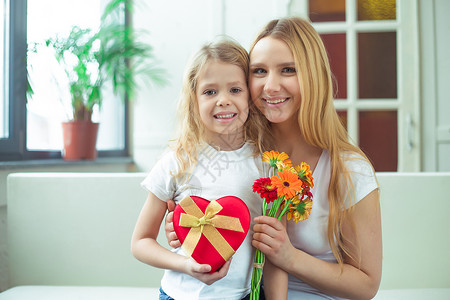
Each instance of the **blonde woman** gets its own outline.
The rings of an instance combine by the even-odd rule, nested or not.
[[[348,140],[347,132],[341,123],[333,105],[332,77],[326,51],[318,34],[308,21],[298,18],[285,18],[269,22],[258,35],[250,49],[250,67],[249,84],[252,100],[269,121],[275,145],[275,150],[287,152],[294,165],[306,162],[312,167],[315,186],[312,191],[314,201],[309,219],[298,223],[289,221],[284,225],[276,219],[267,217],[257,217],[252,244],[263,252],[270,263],[282,269],[286,275],[280,279],[265,278],[264,287],[267,299],[285,299],[283,292],[287,290],[287,299],[371,299],[377,294],[381,276],[382,247],[379,197],[378,186],[372,166],[362,151]]]
[[[261,139],[264,126],[267,122],[251,102],[247,85],[249,59],[247,51],[235,42],[226,40],[205,45],[194,57],[185,74],[183,88],[179,106],[180,132],[173,149],[167,152],[156,164],[142,184],[149,191],[148,196],[137,222],[132,239],[132,252],[138,260],[155,267],[166,269],[161,284],[160,299],[222,299],[239,300],[249,296],[253,254],[251,228],[240,248],[234,253],[232,261],[228,261],[220,270],[210,274],[211,266],[205,264],[201,265],[186,255],[180,247],[171,252],[160,245],[156,239],[167,208],[166,201],[173,198],[177,203],[187,196],[199,196],[208,200],[215,200],[223,196],[237,196],[245,202],[253,219],[260,214],[261,199],[252,192],[252,182],[261,176],[263,168],[259,155],[262,149]]]

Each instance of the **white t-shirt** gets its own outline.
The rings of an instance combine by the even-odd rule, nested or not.
[[[315,257],[328,262],[337,262],[332,252],[328,242],[327,232],[328,220],[328,190],[331,168],[330,163],[330,155],[327,150],[323,150],[313,174],[314,182],[314,186],[311,191],[313,195],[313,204],[310,216],[308,219],[297,223],[292,221],[287,221],[287,231],[293,246],[306,252]],[[370,165],[367,161],[359,159],[347,159],[345,162],[350,174],[353,183],[354,191],[353,199],[345,199],[346,208],[356,204],[368,194],[378,187],[375,175]],[[342,299],[340,298],[326,295],[317,290],[306,283],[289,274],[289,282],[288,299]]]
[[[233,151],[219,151],[208,145],[199,153],[198,162],[188,182],[177,182],[171,174],[179,169],[174,151],[169,151],[156,164],[148,176],[142,181],[142,186],[164,201],[172,198],[177,203],[185,197],[190,195],[199,196],[209,200],[214,200],[224,196],[232,195],[240,198],[248,206],[251,216],[251,222],[248,234],[243,243],[233,256],[228,273],[225,277],[209,286],[186,274],[169,270],[165,271],[161,284],[165,293],[176,299],[241,299],[250,293],[250,284],[254,251],[251,245],[253,233],[254,217],[261,215],[262,199],[256,194],[252,192],[252,186],[255,180],[264,175],[264,167],[259,156],[253,157],[253,146],[246,144],[241,148]],[[172,250],[176,253],[186,256],[181,248]]]

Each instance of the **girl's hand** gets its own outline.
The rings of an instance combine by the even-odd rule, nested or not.
[[[264,216],[260,216],[254,219],[256,223],[253,228],[254,230],[252,245],[263,252],[267,258],[275,265],[283,269],[288,265],[293,256],[292,254],[295,250],[290,241],[285,227],[282,222],[272,217]]]
[[[228,272],[231,261],[231,258],[219,269],[213,273],[209,273],[211,269],[211,266],[206,264],[200,264],[196,262],[193,258],[187,258],[186,263],[186,273],[208,285],[210,285],[226,276]]]
[[[175,203],[173,200],[169,200],[168,199],[167,204],[168,213],[165,219],[165,232],[168,243],[171,247],[176,248],[180,247],[182,245],[181,244],[174,230],[173,221],[173,212],[175,208]]]
[[[231,261],[231,257],[220,269],[213,273],[209,273],[211,269],[211,266],[207,264],[200,264],[196,262],[193,258],[186,258],[185,273],[186,273],[208,285],[210,285],[219,280],[227,275]],[[167,200],[167,208],[169,212],[166,217],[165,222],[165,229],[166,237],[170,246],[174,248],[177,248],[181,246],[181,243],[178,238],[174,230],[173,221],[173,212],[175,208],[176,204],[173,200]]]

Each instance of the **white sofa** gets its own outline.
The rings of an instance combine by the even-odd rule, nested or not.
[[[162,271],[145,265],[133,258],[130,252],[130,240],[133,228],[146,194],[139,184],[146,174],[134,173],[17,173],[9,176],[7,184],[8,209],[8,239],[10,278],[10,289],[0,294],[0,300],[83,299],[89,300],[142,299],[158,299],[158,289]],[[378,173],[381,190],[383,241],[383,273],[380,291],[375,299],[450,299],[450,236],[448,232],[450,225],[450,173]],[[165,239],[159,241],[167,246]]]

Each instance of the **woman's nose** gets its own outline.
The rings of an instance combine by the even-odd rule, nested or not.
[[[280,91],[281,87],[280,80],[279,76],[277,76],[274,74],[269,74],[267,77],[267,79],[264,86],[264,91],[269,94],[271,93]]]

